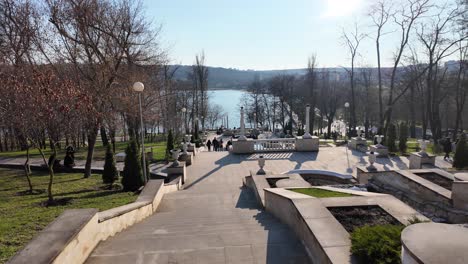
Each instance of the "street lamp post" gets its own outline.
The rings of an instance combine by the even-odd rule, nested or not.
[[[240,125],[240,135],[238,139],[238,140],[242,141],[246,141],[247,139],[245,135],[245,131],[244,116],[244,109],[245,108],[241,107]]]
[[[133,90],[138,93],[139,102],[140,120],[141,139],[142,149],[143,170],[144,181],[146,185],[148,178],[147,179],[146,165],[145,149],[144,144],[144,128],[143,123],[142,108],[141,95],[144,89],[144,84],[141,82],[135,82],[133,85]]]
[[[185,134],[186,134],[186,124],[185,126],[186,113],[187,109],[184,107],[181,109],[183,117],[182,124],[183,122],[182,127],[182,133]]]
[[[308,139],[312,138],[311,134],[310,133],[310,121],[309,123],[310,117],[310,106],[308,103],[306,106],[306,119],[305,134],[304,132],[303,138]]]
[[[348,113],[348,109],[350,105],[349,102],[345,102],[344,106],[345,106],[346,111],[345,115],[349,114]],[[351,124],[350,120],[348,120],[349,124],[349,133],[351,133]],[[346,132],[345,135],[347,134]]]

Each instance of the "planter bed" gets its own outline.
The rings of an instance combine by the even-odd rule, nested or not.
[[[400,225],[402,224],[379,206],[375,205],[369,206],[357,206],[335,207],[326,207],[331,213],[350,234],[355,228],[366,226],[365,225],[373,226],[376,225]]]
[[[420,177],[431,182],[440,186],[451,191],[452,189],[453,180],[447,178],[436,173],[430,172],[426,173],[413,173]]]

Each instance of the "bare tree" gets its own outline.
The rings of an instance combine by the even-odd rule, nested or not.
[[[406,89],[402,89],[398,95],[395,94],[395,89],[398,71],[398,68],[411,36],[411,33],[416,21],[424,14],[428,11],[429,5],[429,0],[407,0],[407,5],[404,6],[393,15],[392,15],[394,22],[398,27],[398,32],[400,35],[399,43],[396,49],[392,67],[387,104],[384,116],[385,121],[383,134],[386,135],[387,131],[392,119],[392,115],[393,107],[398,100],[410,87],[408,85]]]
[[[376,29],[375,41],[376,49],[377,61],[378,83],[378,88],[379,110],[379,128],[383,128],[384,124],[383,109],[383,86],[382,82],[381,59],[381,52],[380,47],[381,37],[388,33],[383,31],[387,23],[391,17],[392,8],[388,0],[377,0],[371,7],[369,14],[372,19],[373,25]]]
[[[207,113],[208,95],[207,91],[208,87],[208,68],[205,64],[205,55],[203,51],[201,53],[196,55],[194,65],[192,66],[195,89],[196,104],[195,107],[196,117],[201,118],[202,126],[202,130],[205,125],[205,118]]]
[[[103,121],[103,117],[110,108],[110,99],[112,94],[116,92],[111,86],[125,73],[135,68],[139,64],[157,63],[160,54],[155,52],[158,48],[157,41],[157,31],[153,31],[149,22],[145,19],[140,2],[130,0],[112,1],[108,0],[96,1],[46,0],[47,15],[55,30],[58,35],[57,41],[52,42],[55,46],[51,46],[56,52],[54,58],[59,61],[63,61],[72,65],[80,80],[84,86],[88,87],[88,93],[91,97],[94,106],[97,110],[98,114],[94,116],[89,116],[87,127],[88,150],[85,168],[85,177],[89,177],[91,173],[91,166],[96,138]]]
[[[317,58],[315,54],[312,54],[308,59],[306,78],[306,82],[308,87],[307,92],[307,103],[309,103],[311,107],[312,111],[314,111],[316,107],[316,99],[317,91],[316,84],[317,74],[316,70],[317,64]],[[311,114],[313,115],[309,115],[310,121],[309,119],[310,125],[310,131],[314,131],[315,115],[316,114]]]
[[[353,30],[349,32],[343,30],[342,34],[342,38],[346,47],[347,46],[350,57],[351,63],[351,67],[345,69],[348,73],[350,81],[350,90],[351,96],[350,111],[350,115],[349,130],[352,134],[357,124],[356,113],[356,102],[355,79],[355,65],[358,54],[358,50],[362,40],[365,38],[365,35],[359,32],[359,25],[355,21]]]
[[[430,17],[427,23],[420,24],[417,32],[418,38],[422,44],[427,58],[426,91],[426,104],[429,122],[434,140],[439,140],[442,136],[442,125],[440,115],[440,105],[447,95],[447,91],[442,91],[441,88],[442,83],[446,77],[447,68],[441,68],[440,64],[443,59],[451,55],[457,51],[457,44],[468,38],[468,34],[464,33],[452,38],[452,26],[463,15],[458,5],[454,6],[444,5],[442,6],[436,6],[438,12]]]
[[[456,116],[454,128],[453,139],[455,139],[460,128],[463,128],[463,119],[462,117],[465,106],[468,91],[468,41],[460,41],[458,45],[458,55],[459,53],[458,69],[456,75],[455,94],[456,112]]]

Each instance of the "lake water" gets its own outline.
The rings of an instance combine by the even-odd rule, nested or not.
[[[219,122],[218,126],[222,124],[226,125],[226,119],[228,119],[229,128],[238,127],[240,126],[240,109],[241,105],[242,97],[245,92],[241,90],[209,90],[209,104],[218,104],[223,108],[223,112],[228,118],[225,117],[223,123]]]

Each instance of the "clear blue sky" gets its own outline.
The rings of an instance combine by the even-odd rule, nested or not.
[[[363,31],[370,31],[369,23],[365,20],[370,0],[143,0],[147,16],[163,27],[161,37],[162,45],[168,49],[172,63],[193,64],[195,54],[204,50],[207,65],[243,69],[281,69],[306,67],[307,59],[313,52],[317,54],[319,65],[329,67],[349,65],[348,55],[340,39],[342,28],[350,27],[356,19],[361,22]],[[375,52],[373,39],[367,39],[360,50],[362,57],[360,64],[375,65]],[[384,39],[383,56],[384,64],[389,64],[394,44],[390,44],[390,36]]]

